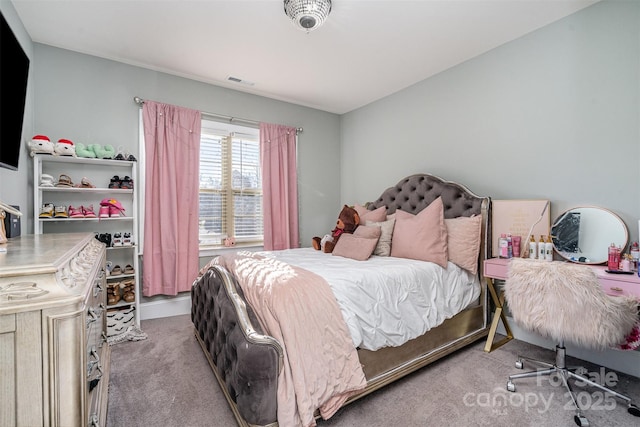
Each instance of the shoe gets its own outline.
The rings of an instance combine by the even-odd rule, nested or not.
[[[79,208],[70,205],[68,209],[68,216],[71,218],[84,218],[85,216],[83,212],[82,207],[77,207]]]
[[[62,173],[59,177],[58,182],[54,185],[57,187],[73,187],[74,185],[71,179],[68,175]]]
[[[48,174],[42,174],[40,178],[40,187],[55,187],[54,177]]]
[[[129,264],[127,264],[124,269],[124,274],[134,274],[135,272],[134,268]]]
[[[137,160],[133,155],[129,155],[127,158],[128,161],[131,161],[136,162]]]
[[[80,184],[77,185],[78,188],[95,188],[95,184],[94,186],[86,177],[83,177]]]
[[[127,302],[134,302],[135,300],[135,280],[133,279],[128,279],[121,282],[122,290],[122,299]]]
[[[50,203],[46,203],[45,205],[44,203],[40,209],[39,218],[52,218],[54,214],[54,205]]]
[[[53,217],[56,218],[68,218],[69,216],[67,211],[67,207],[63,205],[59,205],[61,206],[55,206],[54,209],[54,213]]]
[[[123,241],[122,245],[125,246],[132,246],[131,233],[127,232],[123,233]]]
[[[121,297],[120,290],[121,290],[121,286],[120,282],[113,282],[107,284],[107,305],[115,305],[120,301]]]
[[[96,214],[95,214],[93,205],[88,205],[90,206],[81,206],[81,208],[83,212],[85,218],[96,218]]]
[[[100,219],[101,218],[109,218],[110,216],[110,209],[108,205],[102,206],[101,204],[98,215]]]
[[[108,188],[113,189],[121,188],[121,186],[122,180],[118,177],[120,176],[113,176],[110,181]]]
[[[121,181],[120,184],[120,188],[125,189],[133,189],[133,181],[129,176],[125,176]]]
[[[114,158],[114,160],[125,160],[125,158],[123,154],[122,153],[118,153]]]
[[[119,265],[115,265],[111,270],[111,275],[119,275],[123,274],[121,267]]]
[[[113,234],[113,240],[112,242],[114,247],[121,246],[123,246],[123,242],[121,233],[120,232]]]
[[[101,213],[102,211],[102,207],[109,207],[109,217],[117,217],[121,215],[124,216],[124,209],[121,204],[118,200],[106,198],[101,201]]]

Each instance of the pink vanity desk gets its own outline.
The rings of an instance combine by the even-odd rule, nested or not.
[[[495,306],[495,310],[484,350],[489,352],[504,344],[514,337],[507,322],[506,316],[503,311],[504,299],[504,293],[496,291],[493,280],[506,280],[508,272],[509,259],[497,258],[492,258],[484,261],[484,275],[487,281],[488,289]],[[636,273],[630,274],[623,274],[607,273],[605,265],[588,265],[595,271],[598,278],[606,293],[613,296],[630,295],[636,296],[640,299],[640,278]],[[507,335],[501,340],[495,343],[493,342],[498,325],[501,319]]]

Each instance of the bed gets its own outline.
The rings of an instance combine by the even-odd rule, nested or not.
[[[394,221],[393,240],[404,227],[439,210],[444,218],[447,258],[433,262],[396,252],[377,254],[383,239],[378,239],[373,253],[365,260],[336,255],[344,245],[341,237],[332,255],[306,248],[255,254],[238,252],[231,255],[217,257],[205,266],[193,283],[191,316],[196,337],[240,426],[271,426],[315,425],[315,420],[329,417],[342,407],[488,335],[488,299],[481,264],[491,251],[490,198],[478,196],[462,185],[428,174],[416,174],[407,177],[384,191],[377,200],[359,208],[363,221],[358,229],[383,229],[382,224]],[[312,291],[311,303],[296,298],[286,302],[290,294],[267,298],[263,288],[274,289],[270,277],[276,272],[289,271],[289,276],[311,283],[319,278],[333,294],[334,298],[319,294],[325,285],[301,286]],[[435,294],[443,294],[438,302],[421,290],[414,292],[414,288],[392,295],[404,280],[395,277],[406,269],[420,284],[434,281]],[[310,319],[324,314],[330,332],[319,330],[297,330],[294,341],[288,341],[290,328],[314,327],[314,321],[286,317],[299,310]],[[376,308],[394,298],[401,300],[392,302],[396,324],[373,318],[360,319],[365,314],[376,315],[389,310]],[[298,418],[290,418],[284,406],[305,407],[322,403],[309,414],[304,413]],[[321,366],[325,375],[307,373],[317,363],[322,363],[322,357],[337,360],[339,368]],[[320,401],[300,398],[297,386],[318,392]],[[343,284],[343,272],[353,282],[367,282],[364,288],[356,289]],[[471,254],[466,246],[470,223],[477,237],[473,239]],[[418,294],[419,303],[403,308],[408,294]],[[366,301],[364,306],[349,308],[349,296]],[[288,383],[283,378],[297,375],[296,371],[312,384],[299,380]],[[385,215],[381,222],[366,218],[383,210]],[[391,251],[406,245],[401,241],[392,240]],[[264,299],[273,299],[276,307],[262,307]],[[380,292],[369,281],[379,275]],[[404,317],[423,319],[423,323],[416,326]],[[434,279],[422,280],[422,269]],[[331,307],[324,307],[324,299],[332,299]],[[248,273],[252,278],[252,286],[246,283]],[[339,337],[339,342],[331,342],[333,336]]]

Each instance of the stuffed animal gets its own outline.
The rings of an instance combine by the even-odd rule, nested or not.
[[[54,154],[54,145],[51,141],[50,138],[44,135],[35,135],[32,140],[28,142],[28,146],[30,150],[31,157],[34,157],[35,154],[43,153],[44,154]]]
[[[76,155],[75,148],[73,142],[67,139],[60,139],[55,145],[54,150],[56,155],[63,156],[70,156],[77,157]]]
[[[319,237],[313,237],[312,240],[313,247],[317,250],[321,250],[325,253],[331,253],[342,234],[347,233],[352,234],[358,226],[360,222],[359,216],[356,210],[346,205],[345,204],[340,213],[336,223],[336,227],[332,230],[331,234],[327,234],[321,238]]]

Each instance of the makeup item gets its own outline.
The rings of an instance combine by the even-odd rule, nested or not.
[[[630,272],[631,270],[631,256],[628,254],[624,254],[624,255],[620,263],[620,269],[625,272]]]
[[[532,259],[536,259],[537,257],[537,244],[533,235],[530,236],[529,245],[529,258]]]
[[[512,258],[513,256],[513,245],[512,236],[509,232],[509,234],[507,234],[507,256],[508,258]]]
[[[514,257],[519,258],[521,255],[521,237],[519,236],[512,236],[513,254]]]
[[[509,243],[507,240],[507,236],[504,232],[500,235],[499,242],[499,258],[509,258],[508,247]]]
[[[538,259],[543,260],[545,260],[546,254],[545,243],[544,236],[540,234],[540,238],[538,242]]]
[[[545,244],[545,260],[548,261],[553,261],[553,245],[550,236],[547,236],[547,238]]]
[[[633,272],[638,270],[638,265],[640,258],[640,247],[638,243],[639,242],[633,242],[632,246],[631,247],[630,252],[632,263],[631,267]]]
[[[620,249],[614,245],[616,244],[612,242],[608,249],[608,270],[613,271],[619,270],[620,264]]]

